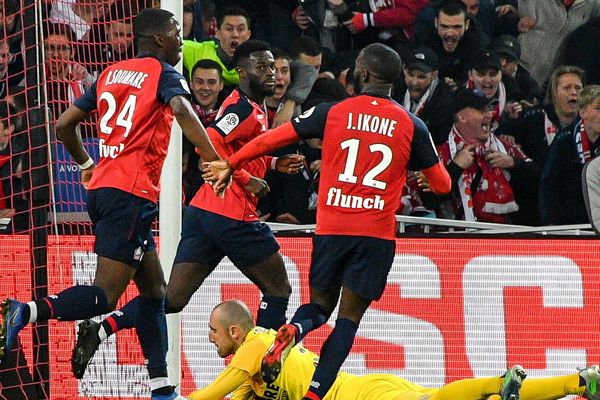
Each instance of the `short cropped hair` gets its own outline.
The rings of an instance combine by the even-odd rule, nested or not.
[[[252,53],[260,51],[270,51],[270,44],[264,41],[251,39],[243,43],[236,48],[233,56],[232,61],[233,65],[237,67],[242,66],[247,60]]]
[[[579,108],[580,109],[584,108],[592,104],[600,98],[600,85],[588,85],[583,88],[579,94],[577,103]]]
[[[160,34],[175,15],[164,9],[153,8],[145,8],[133,19],[133,34],[136,41],[141,37],[152,37],[153,35]]]
[[[218,71],[219,79],[222,80],[222,72],[223,70],[220,64],[213,60],[209,59],[201,59],[194,65],[191,72],[191,76],[193,76],[196,70],[200,68],[203,69],[213,69]]]
[[[219,30],[224,22],[225,17],[230,16],[241,16],[245,18],[249,30],[251,28],[251,24],[250,17],[248,13],[244,8],[237,6],[231,6],[226,8],[217,15],[217,26]]]
[[[44,25],[44,38],[49,38],[47,37],[53,35],[60,36],[64,36],[68,42],[76,42],[74,30],[67,24],[61,23],[48,23]]]
[[[297,60],[301,53],[311,57],[315,57],[322,54],[322,49],[315,39],[309,36],[302,36],[297,38],[294,42],[293,50],[294,49],[292,56]]]
[[[291,58],[288,53],[281,49],[276,47],[272,47],[271,50],[272,53],[275,60],[278,59],[286,59],[289,63],[291,60]]]
[[[454,16],[464,14],[466,20],[468,14],[468,10],[465,4],[460,0],[444,0],[438,5],[438,10],[437,17],[442,12],[446,15],[450,16]]]
[[[387,83],[394,83],[399,79],[402,70],[400,57],[396,51],[390,47],[380,43],[372,43],[361,50],[360,55],[362,65],[373,75],[377,78]]]
[[[239,325],[245,332],[249,331],[254,327],[254,323],[252,315],[247,306],[242,302],[238,300],[228,300],[217,305],[212,311],[220,309],[221,313],[220,317],[220,321],[225,329],[233,325]]]

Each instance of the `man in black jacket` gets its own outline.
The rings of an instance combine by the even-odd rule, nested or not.
[[[439,76],[447,81],[451,87],[459,86],[466,81],[468,69],[472,62],[472,57],[486,48],[489,42],[488,36],[476,27],[472,26],[465,4],[459,0],[444,0],[440,3],[435,22],[435,29],[428,32],[416,32],[415,41],[432,49],[437,55],[439,59]]]
[[[403,57],[403,78],[396,86],[394,98],[408,110],[423,120],[429,129],[434,143],[438,145],[446,141],[453,122],[453,114],[452,110],[453,92],[444,80],[438,78],[439,63],[437,55],[429,48],[422,46],[417,46],[409,49]]]

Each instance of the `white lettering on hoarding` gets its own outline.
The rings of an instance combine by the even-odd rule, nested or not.
[[[115,397],[124,398],[146,398],[149,394],[149,381],[145,365],[125,364],[119,364],[117,354],[117,335],[111,335],[107,341],[101,344],[89,365],[83,379],[78,380],[78,392],[91,398]],[[81,251],[72,251],[72,257],[73,285],[91,285],[95,276],[97,255],[93,252]],[[94,318],[94,320],[99,321],[105,316]],[[80,321],[76,321],[74,328],[78,325]]]
[[[507,336],[507,321],[529,318],[527,298],[523,299],[522,315],[507,315],[505,293],[506,288],[541,289],[543,308],[554,309],[582,309],[584,305],[583,276],[579,266],[568,257],[497,255],[482,255],[468,260],[458,281],[440,273],[448,273],[447,264],[437,266],[433,260],[418,254],[398,253],[388,277],[388,285],[398,286],[399,300],[439,301],[449,297],[443,290],[449,284],[462,298],[463,309],[453,312],[450,318],[464,318],[465,353],[474,376],[487,376],[500,374],[508,361]],[[375,304],[366,312],[357,336],[402,348],[404,359],[397,362],[402,368],[390,369],[367,367],[364,347],[355,348],[344,364],[343,370],[360,375],[368,373],[391,373],[428,387],[439,387],[445,383],[448,351],[443,332],[435,323],[411,315],[411,309],[384,310]],[[224,287],[244,285],[255,288],[226,258],[204,283],[181,315],[182,351],[190,367],[196,387],[203,387],[212,381],[225,366],[225,360],[218,357],[213,344],[208,341],[208,323],[211,309],[225,297]],[[148,395],[148,378],[144,365],[121,364],[117,355],[116,337],[112,336],[106,343],[101,345],[84,378],[78,382],[79,393],[92,397],[115,396],[140,398]],[[585,342],[581,347],[545,348],[545,369],[526,369],[531,378],[573,372],[574,368],[587,365]],[[73,284],[90,284],[93,280],[96,263],[96,254],[85,251],[73,251],[72,256]],[[291,258],[284,257],[292,288],[292,294],[288,311],[288,319],[299,306],[301,290],[307,291],[307,282],[300,282],[299,268]],[[335,313],[330,319],[329,326],[338,317]],[[456,320],[456,327],[462,330],[461,320]],[[537,323],[533,315],[530,323]]]
[[[583,308],[583,281],[580,269],[572,260],[562,257],[491,255],[476,257],[469,261],[463,271],[463,286],[466,353],[475,376],[489,376],[498,375],[500,366],[507,366],[506,331],[504,301],[504,289],[508,287],[541,287],[543,295],[543,306],[549,308]],[[585,351],[577,349],[546,349],[548,370],[536,370],[528,369],[528,374],[533,377],[555,375],[559,373],[572,373],[575,368],[586,365]],[[525,321],[528,317],[528,301],[524,297],[521,317]]]

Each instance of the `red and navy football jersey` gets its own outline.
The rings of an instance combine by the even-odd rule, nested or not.
[[[105,69],[91,88],[73,104],[84,111],[98,110],[99,161],[94,172],[88,188],[93,189],[104,187],[117,188],[154,202],[158,202],[159,190],[159,181],[170,138],[173,116],[169,103],[174,96],[181,95],[189,96],[190,92],[184,77],[169,65],[152,57],[131,59],[114,64]]]
[[[427,128],[422,121],[389,98],[364,94],[336,103],[326,103],[314,107],[292,121],[293,127],[300,138],[321,138],[323,142],[321,172],[318,194],[318,205],[316,233],[325,235],[349,235],[366,236],[393,240],[395,236],[395,212],[400,205],[401,194],[405,183],[407,170],[422,170],[437,165],[439,159]]]
[[[265,109],[250,99],[237,88],[224,101],[214,122],[207,128],[207,132],[214,147],[222,158],[227,158],[257,136],[267,131],[268,127],[268,121]],[[247,180],[242,181],[234,179],[230,188],[224,192],[222,196],[215,195],[212,186],[206,184],[202,186],[191,201],[190,205],[237,220],[246,221],[258,220],[256,209],[258,198],[244,189],[243,185],[247,184]],[[265,175],[267,168],[270,164],[270,157],[263,156],[256,159],[247,164],[244,169],[250,175],[261,178]]]

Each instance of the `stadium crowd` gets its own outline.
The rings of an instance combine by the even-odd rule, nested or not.
[[[166,376],[165,349],[153,347],[165,337],[164,313],[180,311],[224,256],[228,256],[263,292],[259,325],[276,329],[283,324],[291,290],[273,233],[255,221],[315,224],[320,184],[331,183],[325,167],[333,158],[331,140],[341,129],[331,123],[341,108],[347,117],[346,130],[359,130],[391,137],[397,119],[413,129],[407,142],[371,151],[382,153],[380,164],[395,162],[392,177],[367,173],[370,188],[380,189],[404,179],[404,165],[411,165],[404,187],[390,189],[396,214],[534,226],[589,223],[582,192],[581,173],[587,163],[600,154],[600,71],[597,54],[600,0],[391,0],[183,1],[182,44],[183,77],[163,64],[176,65],[179,24],[163,13],[170,25],[152,26],[144,9],[161,6],[154,0],[47,0],[42,7],[41,78],[49,122],[83,171],[81,183],[95,190],[109,188],[110,173],[123,170],[103,164],[89,182],[96,161],[89,157],[78,136],[91,143],[113,129],[93,112],[97,98],[106,100],[112,118],[110,83],[142,86],[143,75],[123,76],[128,71],[115,69],[99,86],[95,81],[114,65],[134,65],[137,53],[162,60],[151,78],[162,81],[157,99],[147,99],[161,112],[168,105],[184,129],[182,196],[186,208],[182,238],[175,263],[176,273],[165,290],[159,273],[129,311],[114,313],[106,322],[82,325],[73,360],[75,375],[81,377],[100,342],[119,329],[146,326],[153,315],[161,339],[144,332],[140,338],[149,366],[154,399],[178,399]],[[360,236],[359,265],[382,265],[374,286],[368,288],[361,269],[352,283],[346,276],[333,283],[323,278],[338,276],[327,269],[311,275],[311,302],[302,306],[290,324],[274,338],[276,368],[281,369],[281,351],[327,321],[341,294],[330,290],[343,287],[339,317],[331,343],[322,350],[327,363],[316,370],[323,388],[310,389],[305,398],[324,398],[349,350],[364,311],[381,296],[394,253],[394,227],[365,217],[362,228],[348,222],[348,231],[333,228],[321,219],[321,236],[346,235],[340,244],[328,237],[317,239],[316,270],[345,260],[331,261],[333,246],[347,247],[347,236]],[[0,219],[15,219],[7,233],[27,228],[32,179],[23,173],[31,163],[28,105],[23,21],[19,0],[4,0],[0,33]],[[97,275],[93,286],[76,286],[47,299],[23,303],[12,300],[7,304],[0,353],[9,351],[26,324],[49,319],[79,320],[110,312],[134,273],[125,267],[145,263],[160,271],[152,239],[134,249],[133,258],[121,258],[117,250],[97,244],[117,241],[99,227],[104,217],[95,216],[96,252],[110,268],[122,267],[123,283],[114,288]],[[260,154],[255,138],[274,128],[281,129],[264,135],[266,143],[276,143],[275,132],[290,135],[278,142],[287,145],[235,172],[225,207],[202,178],[203,162],[239,155],[242,145],[252,155]],[[327,202],[343,208],[379,208],[378,198],[344,195],[340,189],[330,188]],[[349,100],[361,94],[386,100],[372,100],[371,105],[385,104],[395,121],[359,113],[370,104]],[[158,180],[168,141],[163,139],[156,159],[148,180]],[[116,119],[127,135],[132,128],[132,106],[126,105]],[[583,394],[588,382],[582,374],[570,376],[574,393]],[[124,149],[96,142],[113,160]],[[364,241],[363,237],[387,242],[387,251],[368,259],[382,245]],[[133,21],[141,12],[147,20],[135,38]],[[356,183],[350,167],[338,176],[341,182]],[[148,234],[156,210],[154,206],[139,234]],[[359,152],[350,141],[341,141],[342,150]],[[151,197],[130,192],[155,205],[158,189]],[[187,85],[191,91],[191,119],[188,113]],[[85,334],[94,338],[91,348],[85,347]],[[145,122],[158,115],[146,109]],[[238,251],[253,248],[255,255]],[[393,65],[373,61],[394,60]]]
[[[425,122],[453,180],[453,191],[444,197],[433,196],[417,187],[417,171],[410,172],[397,214],[529,225],[579,224],[588,222],[577,178],[585,162],[597,155],[597,88],[588,87],[583,105],[579,95],[584,86],[600,84],[596,34],[600,25],[600,2],[596,0],[528,1],[454,0],[358,1],[336,0],[239,1],[185,0],[182,28],[184,76],[189,79],[194,108],[205,126],[212,124],[223,101],[240,82],[232,59],[236,48],[252,37],[270,42],[275,59],[275,94],[264,99],[270,127],[275,127],[324,101],[339,101],[354,94],[354,61],[359,51],[369,43],[382,42],[401,54],[403,73],[395,86],[391,97]],[[133,57],[136,50],[130,22],[142,8],[159,6],[159,1],[129,0],[114,1],[58,0],[44,2],[43,46],[47,103],[54,120],[89,87],[102,70],[111,63]],[[267,173],[258,210],[260,220],[299,224],[314,223],[321,162],[321,142],[317,139],[305,139],[272,155],[294,152],[306,156],[302,174],[287,176],[272,170]],[[0,35],[0,96],[12,115],[22,112],[11,99],[22,92],[24,79],[22,23],[18,0],[3,1],[3,21]],[[18,130],[4,130],[0,155],[0,216],[11,217],[25,208],[21,168],[27,147]],[[184,204],[188,204],[202,183],[199,158],[189,141],[185,141],[183,159]],[[485,97],[490,102],[477,108],[464,102],[463,87]],[[90,141],[96,135],[94,116],[81,132]],[[581,113],[584,106],[590,106],[584,127]]]

